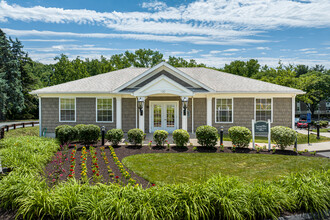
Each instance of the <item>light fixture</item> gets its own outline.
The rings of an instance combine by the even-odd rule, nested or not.
[[[137,103],[138,105],[138,109],[140,110],[140,114],[142,117],[143,113],[144,99],[143,97],[139,97]]]
[[[188,103],[188,97],[182,97],[182,103],[183,111],[183,115],[186,116]]]

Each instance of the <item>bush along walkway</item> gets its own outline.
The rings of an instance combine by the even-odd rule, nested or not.
[[[61,150],[56,153],[51,162],[46,166],[45,171],[48,175],[49,182],[55,185],[63,181],[68,181],[68,179],[73,178],[84,183],[88,182],[91,184],[102,183],[106,184],[111,183],[117,183],[121,185],[133,185],[135,186],[140,184],[147,185],[147,181],[131,172],[126,169],[116,155],[112,147],[96,146],[67,146],[61,147]],[[113,160],[109,160],[108,158],[113,158]]]

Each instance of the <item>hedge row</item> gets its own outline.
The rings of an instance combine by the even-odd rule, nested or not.
[[[86,125],[80,124],[73,127],[68,125],[61,125],[55,128],[55,133],[61,144],[67,144],[74,140],[82,141],[84,144],[93,143],[98,140],[100,133],[100,128],[95,125]],[[296,138],[296,133],[294,130],[287,127],[279,126],[271,128],[271,140],[276,143],[279,148],[283,149],[295,143]],[[206,126],[201,126],[196,129],[196,137],[200,145],[204,147],[214,147],[218,140],[218,132],[215,127],[204,125]],[[251,132],[248,128],[239,126],[232,126],[228,131],[233,144],[237,147],[248,147],[252,137]],[[173,139],[175,144],[180,147],[186,146],[189,142],[190,137],[188,132],[182,129],[178,129],[173,132]],[[141,144],[146,134],[140,129],[136,128],[128,131],[128,140],[135,145]],[[124,134],[121,129],[112,129],[107,132],[106,137],[114,146],[118,145],[122,140]],[[164,146],[166,140],[168,136],[168,132],[164,130],[158,130],[153,133],[153,138],[157,146]]]
[[[104,185],[105,184],[89,185],[88,183],[82,184],[72,179],[67,182],[63,182],[53,187],[48,186],[44,177],[40,176],[44,165],[51,159],[54,152],[58,147],[52,139],[23,137],[18,140],[14,138],[9,138],[0,143],[0,155],[7,167],[15,167],[11,174],[0,178],[0,209],[5,210],[17,210],[17,217],[25,219],[276,219],[284,212],[298,213],[303,212],[316,212],[320,217],[330,209],[330,171],[313,171],[307,174],[293,174],[280,180],[271,182],[263,181],[256,181],[250,184],[239,178],[224,176],[216,176],[203,183],[195,183],[158,186],[145,189],[139,186],[128,186],[122,187],[116,184]]]

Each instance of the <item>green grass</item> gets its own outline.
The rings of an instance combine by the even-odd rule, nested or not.
[[[36,127],[17,128],[17,129],[10,130],[7,132],[5,132],[5,138],[17,137],[28,136],[39,136],[39,126],[34,126]]]
[[[310,134],[310,143],[317,143],[330,141],[330,138],[322,136],[320,136],[320,139],[316,139],[317,135],[313,134]],[[308,135],[298,133],[298,139],[297,137],[298,144],[307,144],[308,142]],[[256,136],[255,142],[258,143],[268,143],[268,138],[266,137]],[[231,141],[228,134],[224,134],[224,141]],[[272,142],[270,142],[273,144],[276,144]],[[252,143],[252,140],[251,141]]]
[[[166,154],[162,153],[160,154],[140,154],[127,157],[122,160],[123,164],[136,173],[151,182],[158,184],[169,184],[189,182],[193,181],[197,182],[201,182],[205,181],[214,175],[220,174],[233,176],[237,176],[249,182],[256,180],[276,180],[288,175],[292,172],[297,172],[301,171],[329,169],[330,167],[329,159],[325,158],[276,155],[246,154],[229,154],[223,153],[219,154],[211,153],[170,153]]]
[[[325,128],[323,129],[319,129],[321,133],[322,132],[327,133],[328,131],[329,129],[330,131],[330,128]],[[314,129],[311,131],[316,132],[317,132],[317,129]]]

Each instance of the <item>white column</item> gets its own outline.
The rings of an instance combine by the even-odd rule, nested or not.
[[[295,129],[295,96],[293,96],[292,99],[292,129]]]
[[[120,97],[116,97],[116,128],[118,129],[122,129],[122,98]]]
[[[193,97],[191,98],[192,104],[191,118],[192,122],[192,133],[194,133],[194,101]]]
[[[207,96],[207,125],[212,126],[212,98],[211,96]]]
[[[144,133],[145,131],[145,110],[146,112],[145,105],[145,97],[140,97],[138,97],[138,100],[140,100],[140,98],[143,100],[143,104],[142,108],[143,106],[142,111],[143,109],[142,114],[140,113],[142,112],[138,111],[139,119],[139,129],[141,129]]]
[[[39,135],[41,138],[42,134],[42,122],[41,107],[41,97],[39,97]]]
[[[186,115],[184,115],[184,110],[182,105],[182,112],[181,110],[182,114],[181,113],[182,120],[182,129],[186,130],[186,132],[188,127],[187,126],[187,118],[188,106],[188,102],[187,104]],[[181,97],[181,101],[182,99],[184,97]]]

